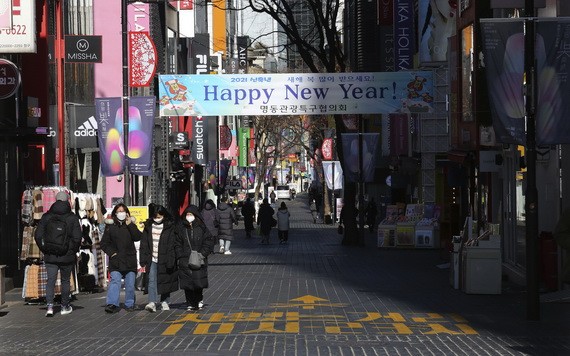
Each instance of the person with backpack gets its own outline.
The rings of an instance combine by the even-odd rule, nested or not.
[[[44,261],[47,272],[46,299],[47,305],[46,317],[54,316],[54,303],[55,287],[58,271],[60,272],[61,286],[61,315],[70,314],[73,309],[70,303],[70,281],[76,261],[76,254],[79,250],[82,238],[82,231],[77,216],[72,213],[68,193],[64,191],[59,191],[56,196],[56,200],[52,205],[47,213],[43,214],[38,224],[34,237],[37,244],[44,255]]]
[[[122,281],[124,278],[125,296],[125,307],[127,311],[134,311],[136,298],[135,291],[135,281],[137,269],[137,253],[135,245],[135,241],[140,241],[142,234],[136,225],[135,219],[130,216],[130,212],[127,206],[122,203],[118,203],[112,211],[111,217],[105,220],[106,226],[100,244],[101,249],[108,255],[109,259],[110,280],[107,291],[105,312],[112,314],[120,311],[120,294]]]
[[[231,255],[230,246],[233,239],[233,225],[238,223],[238,221],[234,209],[227,203],[228,199],[227,196],[222,196],[217,208],[219,213],[220,221],[218,233],[219,245],[219,252],[225,255]]]
[[[288,240],[290,213],[285,203],[286,202],[281,202],[280,208],[278,209],[276,214],[277,218],[278,237],[279,237],[280,244],[287,244]]]
[[[172,216],[164,206],[155,204],[149,204],[149,214],[150,218],[146,221],[141,240],[140,249],[140,265],[145,268],[148,278],[147,291],[148,289],[148,303],[145,307],[146,310],[152,313],[157,311],[158,304],[163,312],[169,310],[170,294],[178,290],[178,272],[176,268],[175,241],[176,225]]]

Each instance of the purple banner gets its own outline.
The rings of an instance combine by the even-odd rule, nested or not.
[[[123,141],[121,136],[123,128],[122,114],[118,117],[117,112],[121,113],[121,97],[113,98],[95,98],[96,117],[98,128],[98,140],[100,152],[101,168],[101,175],[106,177],[119,175],[123,173],[124,163],[124,154]]]
[[[220,167],[220,173],[219,180],[220,186],[221,188],[225,188],[227,180],[230,164],[231,166],[231,160],[225,159],[223,159],[219,161]]]
[[[348,182],[359,182],[361,177],[363,182],[372,182],[374,179],[375,165],[377,152],[377,148],[380,134],[375,133],[357,134],[341,134],[342,138],[344,160],[343,171]],[[362,136],[362,151],[363,157],[362,161],[363,173],[360,178],[359,158],[359,136]]]
[[[209,160],[206,167],[207,181],[208,182],[210,188],[215,190],[216,192],[217,182],[216,178],[217,176],[217,161],[215,160]]]
[[[135,175],[148,176],[152,175],[152,149],[154,120],[156,108],[155,97],[131,97],[129,101],[129,135],[128,146],[129,168],[130,173]]]
[[[524,19],[502,19],[500,20],[481,20],[481,25],[489,86],[489,96],[497,142],[521,144],[525,144],[525,99],[523,94],[525,41],[524,36]],[[536,28],[535,49],[537,90],[536,107],[536,142],[540,145],[570,144],[570,101],[566,99],[570,88],[569,79],[570,69],[567,51],[570,35],[570,20],[563,18],[535,19]]]

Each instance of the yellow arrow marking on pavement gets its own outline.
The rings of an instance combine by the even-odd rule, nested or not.
[[[303,309],[315,309],[316,306],[323,307],[327,306],[330,307],[342,307],[346,305],[341,303],[321,303],[324,302],[328,302],[329,300],[314,296],[310,295],[306,295],[300,297],[288,300],[291,302],[298,302],[293,304],[289,303],[275,303],[271,305],[273,306],[282,308],[295,307],[300,307]]]

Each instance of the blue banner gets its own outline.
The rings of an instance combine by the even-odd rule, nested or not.
[[[343,169],[347,181],[352,182],[359,182],[361,178],[363,182],[374,182],[375,165],[378,145],[380,134],[374,133],[366,133],[362,134],[354,133],[341,134],[344,160]],[[360,162],[359,158],[360,154],[359,141],[359,136],[362,136],[362,177],[360,173]]]
[[[433,111],[433,76],[431,71],[403,71],[399,72],[365,73],[316,73],[270,74],[194,75],[160,75],[159,80],[160,116],[270,115],[305,115],[350,114],[429,113]]]

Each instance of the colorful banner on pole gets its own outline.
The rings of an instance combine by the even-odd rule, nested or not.
[[[114,98],[95,98],[95,105],[98,130],[98,141],[100,150],[101,168],[101,176],[115,176],[123,173],[124,167],[123,117],[122,100],[119,96]],[[139,175],[152,175],[152,140],[155,110],[155,97],[132,97],[129,102],[129,149],[128,153],[130,158],[129,169],[132,174]]]
[[[250,127],[239,127],[239,135],[238,139],[239,147],[239,151],[238,166],[245,167],[249,165],[248,159],[249,151],[248,145],[250,137]]]
[[[363,182],[372,182],[374,178],[376,156],[379,139],[380,134],[375,133],[353,134],[345,134],[341,134],[342,139],[344,160],[345,176],[349,182],[359,182],[361,178]],[[360,150],[359,145],[359,136],[362,136],[362,176],[360,173],[360,169],[359,154]]]
[[[101,168],[101,175],[106,177],[119,175],[123,173],[124,165],[124,150],[122,136],[123,126],[122,113],[119,117],[117,113],[122,111],[121,99],[119,96],[114,98],[96,98],[95,101],[96,116],[98,128],[98,140],[100,152]]]
[[[160,116],[233,115],[302,115],[396,113],[427,113],[433,111],[433,76],[431,71],[404,71],[400,72],[364,73],[306,73],[284,74],[242,74],[220,75],[159,75]]]
[[[524,59],[525,44],[524,33],[525,19],[482,19],[481,24],[483,44],[489,89],[489,96],[497,142],[519,144],[526,144],[525,132]],[[536,142],[540,145],[548,145],[570,143],[570,102],[567,98],[570,88],[567,48],[570,44],[570,19],[562,18],[535,19],[536,29],[535,46],[537,95],[536,102]]]
[[[156,110],[155,97],[131,97],[129,100],[129,137],[128,144],[129,172],[135,175],[146,176],[152,175],[152,150],[153,134],[155,111]]]

